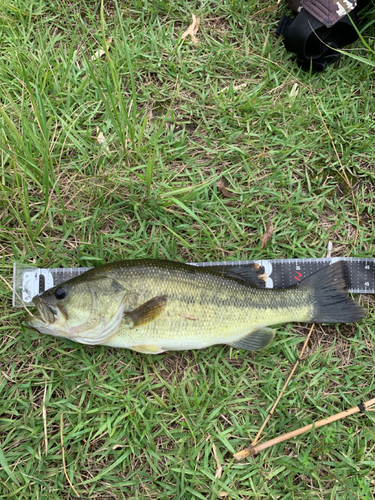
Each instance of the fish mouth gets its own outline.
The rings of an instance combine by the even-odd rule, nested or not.
[[[49,325],[55,322],[58,316],[57,310],[54,306],[48,305],[39,296],[35,296],[32,301],[37,308],[40,314],[40,318],[34,318],[37,320],[42,320],[44,324]],[[32,318],[28,320],[32,323]]]

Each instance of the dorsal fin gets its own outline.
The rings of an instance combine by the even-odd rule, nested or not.
[[[257,262],[252,264],[244,265],[245,266],[229,267],[228,265],[228,269],[223,268],[222,270],[224,274],[241,279],[251,286],[258,288],[265,288],[267,281],[267,276],[265,272],[264,266],[260,266]]]

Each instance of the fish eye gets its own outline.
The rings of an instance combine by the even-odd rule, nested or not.
[[[55,290],[55,294],[54,294],[57,299],[62,299],[66,296],[66,292],[64,288],[63,288],[60,287]]]

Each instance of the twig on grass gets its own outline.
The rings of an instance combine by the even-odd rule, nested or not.
[[[47,384],[47,380],[45,380],[45,385],[43,398],[42,405],[42,414],[44,430],[45,445],[46,455],[48,454],[48,446],[47,427],[47,419],[46,404],[45,406],[46,400]]]
[[[216,467],[215,478],[216,478],[220,479],[222,475],[223,469],[219,458],[215,444],[213,442],[212,447],[212,449],[216,463]]]
[[[184,39],[188,36],[190,35],[191,39],[193,43],[198,44],[200,43],[196,35],[198,31],[200,22],[200,18],[196,18],[196,17],[192,12],[192,22],[186,31],[182,34],[181,38]]]
[[[65,476],[70,486],[78,498],[82,498],[80,496],[74,487],[74,486],[70,480],[68,474],[67,474],[65,458],[65,452],[63,438],[63,413],[61,413],[60,418],[60,432],[61,442],[62,454],[63,468]]]
[[[330,417],[324,419],[291,432],[284,434],[266,442],[253,447],[251,446],[240,452],[235,455],[236,460],[240,460],[249,456],[252,456],[267,448],[302,434],[309,431],[323,426],[338,420],[342,419],[359,412],[371,411],[375,411],[375,409],[371,408],[370,407],[375,405],[375,398],[374,398],[366,402],[361,403],[357,406],[339,413]]]
[[[240,460],[250,455],[254,455],[253,451],[262,433],[265,426],[270,418],[273,414],[291,379],[298,365],[301,360],[306,347],[311,335],[314,328],[314,323],[310,329],[300,353],[299,357],[298,357],[296,362],[278,397],[272,408],[268,414],[257,435],[249,447],[233,455],[236,460]]]

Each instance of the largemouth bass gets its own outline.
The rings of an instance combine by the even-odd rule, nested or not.
[[[124,261],[100,266],[92,269],[35,297],[33,301],[41,317],[27,317],[26,323],[40,332],[90,345],[100,344],[154,354],[169,350],[199,349],[216,344],[227,344],[233,347],[253,351],[266,347],[273,339],[275,332],[268,326],[289,322],[318,323],[346,323],[361,320],[365,315],[365,310],[347,296],[344,262],[336,262],[288,289],[278,290],[256,287],[240,274],[233,275],[227,272],[161,260],[146,259]]]

